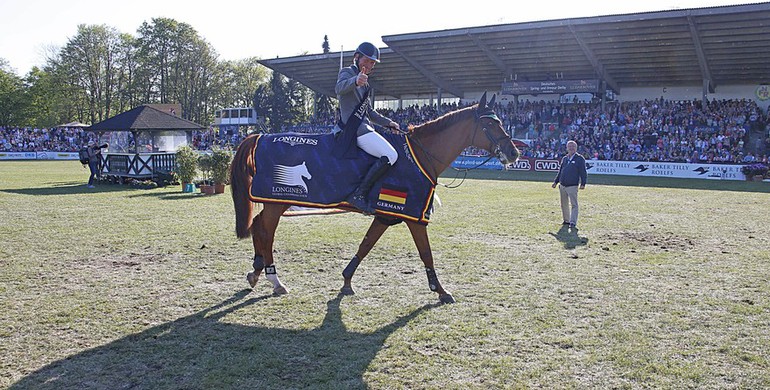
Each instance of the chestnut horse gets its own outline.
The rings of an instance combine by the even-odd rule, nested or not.
[[[448,113],[439,118],[413,128],[407,136],[415,147],[416,157],[422,164],[434,184],[438,177],[460,154],[466,147],[473,146],[485,150],[505,164],[516,162],[519,156],[519,151],[493,111],[494,95],[487,104],[485,92],[479,104]],[[248,196],[255,171],[254,152],[257,139],[256,135],[250,135],[239,145],[231,168],[231,187],[236,219],[236,233],[239,238],[252,236],[254,251],[253,272],[248,272],[247,279],[253,289],[261,273],[265,269],[265,277],[273,283],[273,293],[278,295],[287,293],[287,289],[278,278],[274,267],[273,246],[276,228],[282,215],[290,206],[285,204],[265,203],[261,211],[254,217],[254,204]],[[430,290],[438,293],[441,303],[451,303],[455,301],[451,294],[444,289],[437,278],[427,232],[427,226],[410,220],[404,220],[411,234],[427,273]],[[353,274],[361,262],[388,228],[401,220],[377,216],[373,220],[356,253],[343,271],[344,284],[340,293],[349,295],[354,293],[351,283]]]

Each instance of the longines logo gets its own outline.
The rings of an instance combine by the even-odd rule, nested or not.
[[[311,180],[312,176],[307,169],[305,161],[302,164],[294,166],[276,165],[274,169],[274,184],[272,188],[273,195],[287,194],[304,197],[307,197],[308,191],[307,185],[305,179]]]
[[[281,136],[273,139],[273,142],[281,142],[289,144],[291,146],[302,145],[306,145],[315,146],[318,144],[318,140],[314,138],[308,138],[296,136]]]

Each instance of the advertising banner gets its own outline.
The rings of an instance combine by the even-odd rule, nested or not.
[[[586,163],[588,174],[619,175],[653,177],[692,178],[719,180],[745,180],[745,176],[741,172],[742,165],[712,164],[673,163],[665,162],[644,162],[622,161],[587,160]]]
[[[32,160],[36,159],[36,152],[0,152],[0,160]]]
[[[41,160],[78,160],[78,153],[74,152],[57,152],[50,151],[46,152],[37,152],[36,159]]]
[[[745,180],[745,176],[741,172],[742,165],[714,164],[701,164],[657,162],[612,161],[598,160],[586,160],[587,174],[638,176],[643,177],[657,177],[690,178],[717,180]],[[519,171],[548,172],[558,173],[560,165],[560,160],[550,159],[539,159],[522,157],[514,164],[504,167],[508,170]],[[494,158],[481,166],[477,166],[487,159],[486,157],[479,157],[461,156],[451,165],[456,168],[471,168],[500,170],[504,168],[498,159]]]
[[[599,90],[599,79],[591,79],[589,80],[569,80],[537,81],[533,82],[525,81],[521,82],[517,81],[503,82],[501,88],[501,94],[506,95],[527,95],[550,94],[587,93],[597,93]]]

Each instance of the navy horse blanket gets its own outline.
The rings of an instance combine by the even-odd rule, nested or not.
[[[334,134],[319,134],[284,133],[280,134],[264,134],[259,136],[253,153],[256,171],[249,194],[252,201],[262,203],[276,203],[321,208],[351,207],[345,200],[357,187],[376,159],[358,148],[356,158],[340,158],[331,153],[336,141]],[[427,224],[429,220],[436,183],[432,181],[415,156],[409,138],[401,134],[382,134],[398,152],[398,159],[392,168],[373,186],[368,199],[377,214]]]

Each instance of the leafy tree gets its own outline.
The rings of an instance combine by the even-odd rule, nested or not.
[[[110,116],[113,97],[116,93],[115,87],[115,81],[119,72],[116,63],[116,54],[121,42],[120,36],[115,28],[104,25],[88,25],[80,24],[76,35],[70,39],[61,51],[60,58],[61,71],[67,71],[66,76],[72,85],[77,87],[87,100],[88,119],[93,123],[103,120]]]
[[[144,22],[138,30],[137,46],[140,65],[137,76],[142,84],[145,103],[180,103],[183,110],[183,116],[194,121],[207,121],[213,108],[210,101],[211,95],[208,88],[218,75],[217,53],[212,46],[198,35],[197,31],[188,24],[167,18],[153,18],[150,23]]]
[[[267,113],[266,117],[268,121],[268,125],[272,132],[281,132],[284,128],[290,124],[290,103],[288,87],[284,76],[277,72],[272,72],[270,83],[270,90],[271,94],[270,99],[267,103]]]
[[[67,97],[61,93],[61,89],[56,87],[56,81],[53,75],[37,67],[33,67],[24,80],[28,104],[26,114],[27,120],[26,124],[40,128],[44,128],[53,127],[60,124],[75,120],[80,121],[85,121],[82,117],[68,116],[67,107]]]
[[[288,116],[290,125],[295,125],[308,122],[312,108],[312,91],[293,79],[288,79],[287,86],[287,94],[289,98],[289,109]]]
[[[313,114],[318,118],[325,118],[333,120],[337,119],[337,105],[336,100],[331,99],[330,97],[323,94],[318,93],[314,93],[314,99],[315,105]]]
[[[23,125],[27,119],[24,114],[28,103],[25,101],[24,86],[22,80],[11,69],[8,65],[6,60],[0,58],[0,126],[8,126]]]

